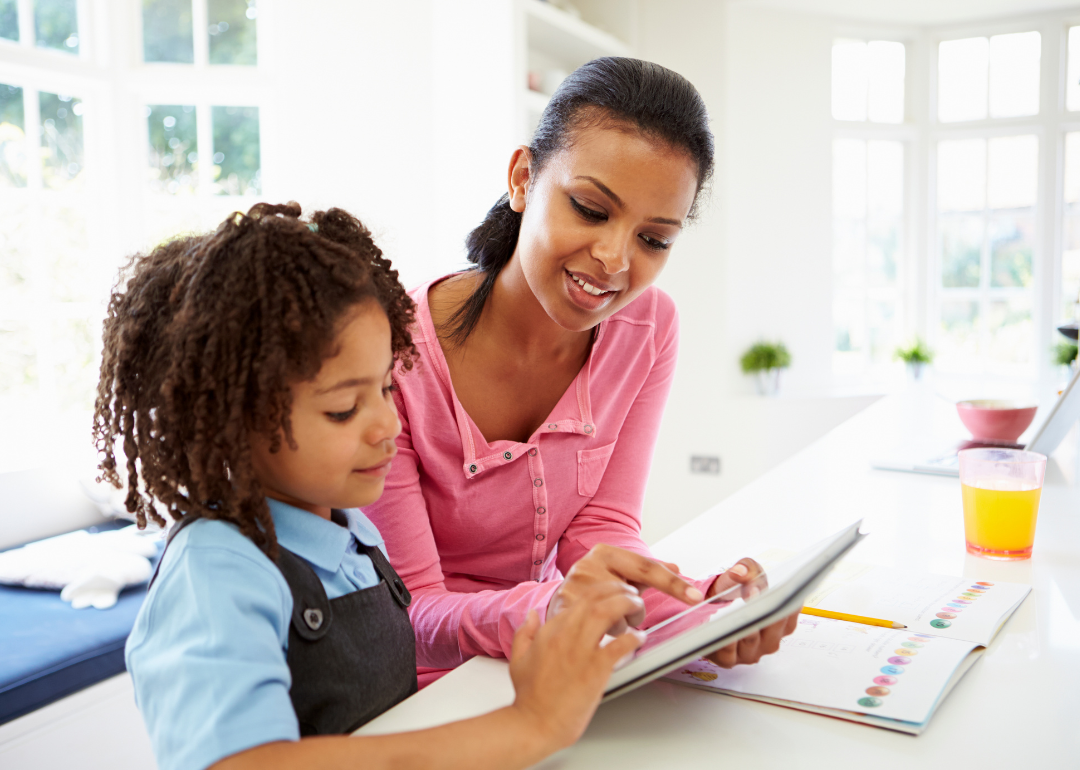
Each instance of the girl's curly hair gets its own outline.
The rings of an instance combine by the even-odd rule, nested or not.
[[[416,351],[409,332],[416,308],[362,222],[340,209],[316,212],[307,223],[300,220],[300,204],[285,205],[255,204],[246,215],[235,212],[212,233],[179,238],[131,259],[111,297],[104,326],[104,345],[93,430],[103,479],[122,488],[113,447],[121,438],[126,459],[126,506],[143,528],[148,518],[163,526],[165,521],[152,502],[156,498],[175,520],[190,515],[230,521],[274,559],[278,551],[272,518],[252,468],[249,430],[271,437],[271,451],[279,451],[283,439],[292,448],[290,383],[314,378],[324,359],[335,354],[333,343],[346,311],[362,302],[376,302],[390,319],[392,351],[403,369],[410,370]]]

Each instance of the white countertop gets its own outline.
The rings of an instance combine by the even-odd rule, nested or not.
[[[655,545],[656,556],[677,562],[688,575],[704,575],[739,558],[775,547],[799,549],[861,517],[870,536],[848,557],[859,562],[982,579],[1032,584],[1033,592],[997,636],[986,653],[938,709],[925,733],[916,737],[784,708],[715,694],[657,681],[600,707],[580,743],[548,759],[540,768],[628,768],[745,766],[817,768],[860,766],[909,769],[921,760],[935,767],[1080,767],[1080,429],[1074,428],[1048,464],[1032,559],[1006,564],[965,554],[959,480],[871,469],[869,460],[915,438],[932,448],[966,436],[951,405],[924,387],[909,392],[885,398]],[[513,695],[504,660],[475,659],[362,728],[360,735],[420,728],[472,716],[511,702]]]

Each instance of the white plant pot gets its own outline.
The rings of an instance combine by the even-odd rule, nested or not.
[[[769,369],[767,370],[759,371],[755,373],[755,383],[758,394],[762,396],[775,396],[779,393],[780,385],[780,378],[782,369]]]

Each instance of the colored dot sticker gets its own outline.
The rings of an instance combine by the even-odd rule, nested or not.
[[[878,686],[874,686],[866,689],[866,694],[871,696],[882,697],[889,695],[891,691],[888,687]]]
[[[944,619],[952,619],[957,617],[956,613],[950,612],[940,612],[936,614],[936,617]]]
[[[975,599],[979,597],[980,595],[976,593],[970,592],[965,592],[961,594],[961,595],[968,598]]]
[[[888,659],[888,663],[899,666],[907,665],[907,664],[911,663],[911,659],[908,657],[895,656]]]
[[[858,705],[868,708],[872,708],[879,707],[884,702],[880,699],[875,697],[864,697],[857,700]]]
[[[941,612],[957,613],[962,612],[965,608],[961,606],[959,607],[945,606],[941,608]]]
[[[930,622],[931,627],[942,629],[948,628],[952,625],[949,620],[939,619],[935,619]]]
[[[974,593],[980,595],[984,594],[987,590],[976,587],[973,587],[968,589],[967,593]]]
[[[961,604],[958,602],[949,602],[948,606],[955,609],[960,609],[960,610],[964,609],[966,605]]]
[[[924,646],[924,644],[920,642],[908,640],[908,641],[901,642],[901,646],[909,648],[920,648]]]
[[[993,586],[994,584],[990,582],[977,582],[976,585],[988,587]]]
[[[914,636],[920,639],[931,640],[935,638],[931,635],[921,634],[914,634]]]
[[[962,598],[958,598],[954,600],[954,601],[963,605],[969,605],[972,603],[971,600]]]
[[[873,682],[878,685],[894,685],[899,681],[896,677],[892,676],[878,676],[873,679]]]
[[[899,655],[908,656],[914,656],[918,654],[918,651],[902,648],[900,648],[894,651]]]
[[[892,676],[903,674],[905,670],[899,666],[886,665],[879,670],[884,674]]]
[[[908,641],[919,642],[924,642],[929,640],[933,638],[928,636],[922,635],[915,635],[908,637]]]

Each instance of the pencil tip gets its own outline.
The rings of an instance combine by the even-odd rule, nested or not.
[[[899,629],[906,629],[908,626],[904,624],[896,622],[893,623],[894,628]]]

